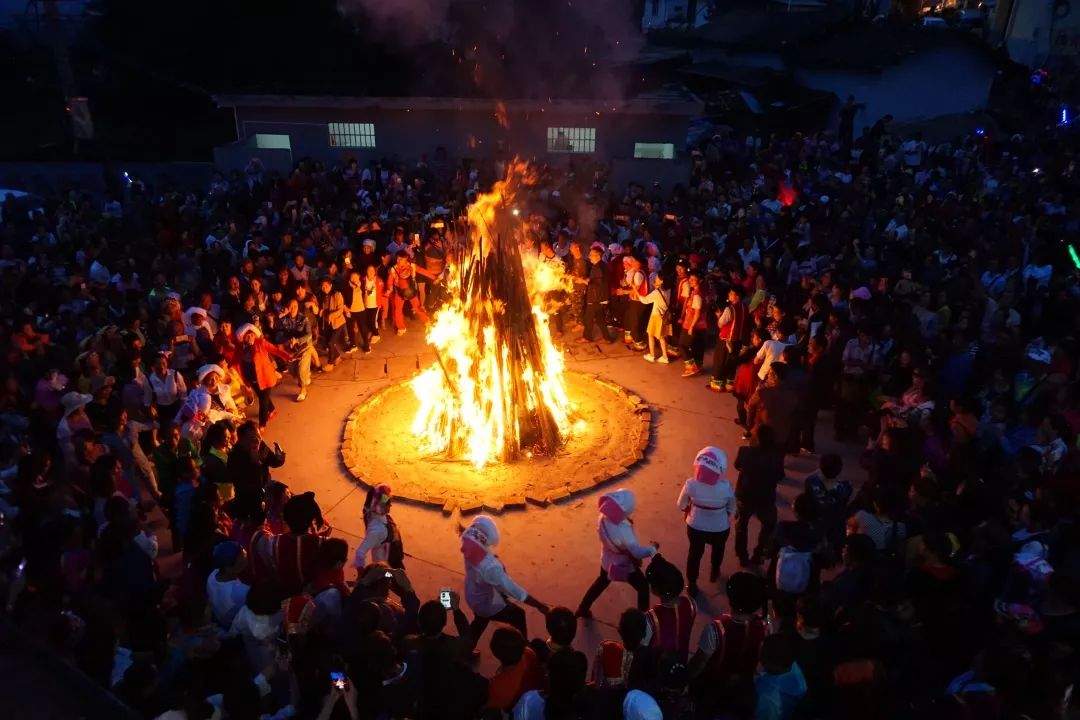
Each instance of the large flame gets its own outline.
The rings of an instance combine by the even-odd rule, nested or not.
[[[566,393],[564,356],[551,339],[548,310],[552,296],[564,296],[572,290],[572,279],[565,274],[562,262],[539,259],[531,246],[522,248],[518,243],[527,243],[526,223],[509,208],[519,187],[532,181],[527,164],[514,161],[505,178],[467,208],[467,228],[453,241],[448,257],[447,276],[448,304],[436,313],[426,336],[438,359],[410,382],[420,403],[411,430],[420,439],[421,451],[468,459],[477,469],[495,460],[509,461],[536,452],[554,452],[580,423],[573,420],[573,406]]]

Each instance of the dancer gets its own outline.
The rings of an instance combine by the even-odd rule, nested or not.
[[[274,416],[276,412],[271,396],[271,390],[276,385],[279,375],[270,356],[289,362],[293,359],[289,353],[265,339],[260,329],[252,324],[246,323],[237,328],[236,335],[240,343],[238,354],[239,366],[243,379],[254,391],[258,401],[258,411],[259,427],[264,428]]]
[[[620,489],[600,497],[599,504],[598,534],[602,546],[600,574],[586,592],[576,612],[576,616],[587,619],[591,617],[591,606],[612,581],[628,582],[637,592],[637,608],[643,612],[649,609],[649,587],[641,568],[642,561],[656,555],[660,545],[655,542],[645,546],[638,542],[630,517],[636,506],[635,495],[629,489]]]
[[[400,533],[390,513],[390,507],[392,500],[392,491],[388,485],[382,484],[369,488],[363,508],[363,515],[365,526],[365,535],[354,556],[354,564],[358,571],[368,564],[367,557],[370,552],[370,562],[385,562],[392,567],[403,569],[404,550]]]
[[[731,517],[735,511],[736,505],[733,489],[725,476],[728,465],[728,459],[724,451],[716,447],[708,446],[699,451],[693,463],[694,476],[686,480],[677,501],[678,508],[686,513],[687,534],[689,539],[689,549],[686,568],[689,595],[696,596],[699,590],[697,583],[701,561],[706,545],[712,546],[709,581],[717,582],[730,529]]]
[[[504,566],[493,550],[500,538],[494,519],[480,514],[461,535],[461,547],[465,568],[465,595],[467,603],[474,613],[474,618],[470,626],[470,640],[474,647],[491,621],[501,622],[512,626],[528,637],[525,611],[512,600],[534,607],[546,616],[548,606],[535,598],[508,575]]]

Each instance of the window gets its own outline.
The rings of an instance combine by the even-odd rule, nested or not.
[[[257,133],[255,136],[255,146],[260,149],[291,149],[291,137],[287,134],[271,134]]]
[[[367,148],[376,148],[374,123],[352,123],[330,122],[328,126],[330,147]]]
[[[554,153],[594,153],[596,148],[596,128],[549,127],[547,131],[547,151]]]
[[[636,142],[634,145],[634,159],[659,159],[670,160],[674,159],[674,143],[646,143]]]

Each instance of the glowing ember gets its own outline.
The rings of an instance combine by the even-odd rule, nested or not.
[[[420,404],[411,427],[426,452],[467,459],[479,468],[495,460],[507,461],[555,452],[575,429],[582,430],[582,420],[573,417],[573,406],[566,393],[563,356],[552,341],[544,299],[555,291],[571,291],[573,281],[565,275],[561,261],[538,260],[530,245],[524,252],[518,244],[526,241],[524,226],[508,207],[519,187],[530,182],[528,165],[515,161],[502,181],[468,208],[468,230],[453,244],[448,255],[448,304],[436,314],[426,337],[438,360],[410,382]]]

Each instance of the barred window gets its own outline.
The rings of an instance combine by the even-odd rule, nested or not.
[[[365,148],[376,148],[374,123],[356,123],[328,122],[329,142],[330,147]]]
[[[669,160],[674,159],[674,143],[644,143],[636,142],[634,145],[634,159],[662,159]]]
[[[547,132],[547,151],[554,153],[594,153],[596,148],[596,128],[548,127]]]

